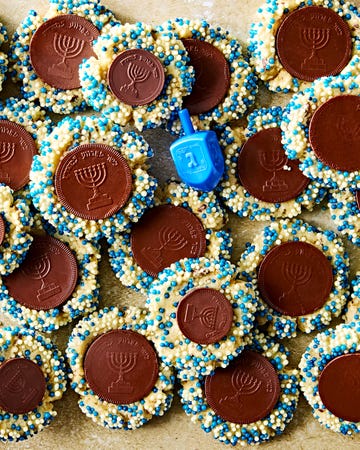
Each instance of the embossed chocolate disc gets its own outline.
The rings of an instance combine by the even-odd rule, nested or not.
[[[113,148],[104,144],[85,144],[68,151],[58,165],[55,175],[55,189],[60,201],[68,211],[78,217],[95,220],[109,217],[118,211],[127,201],[132,190],[132,176],[131,171],[125,159]]]
[[[90,387],[101,399],[114,404],[128,404],[141,400],[151,392],[158,378],[159,370],[157,356],[155,351],[149,341],[139,333],[129,330],[112,330],[101,335],[93,341],[87,350],[84,361],[84,367],[85,377]]]
[[[350,95],[342,95],[332,98],[326,102],[317,109],[311,119],[309,129],[309,138],[311,146],[317,156],[322,162],[335,169],[346,171],[355,171],[360,170],[360,96]]]
[[[214,289],[206,288],[199,288],[191,291],[183,297],[178,306],[176,316],[179,327],[183,334],[189,339],[194,342],[207,345],[217,342],[227,335],[231,327],[233,318],[233,310],[230,302],[222,293]]]
[[[298,9],[285,16],[276,34],[276,50],[281,63],[291,75],[305,81],[312,81],[320,77],[339,74],[350,61],[352,50],[352,37],[350,29],[346,22],[335,12],[329,8],[314,6],[310,6]]]
[[[280,392],[280,384],[277,373],[271,363],[262,355],[254,351],[245,349],[227,368],[217,368],[214,374],[206,377],[205,382],[205,394],[207,402],[216,414],[225,420],[233,423],[244,424],[252,423],[264,418],[273,410],[279,398]]]
[[[228,63],[221,51],[209,43],[198,39],[192,39],[181,39],[190,57],[190,64],[195,68],[195,82],[190,95],[183,98],[183,107],[188,109],[191,115],[205,113],[219,104],[225,96],[230,86],[230,71]]]
[[[332,266],[324,254],[313,245],[303,242],[294,241],[281,244],[271,249],[265,256],[258,269],[258,286],[261,298],[277,311],[283,314],[294,317],[309,314],[321,308],[327,300],[332,289],[333,283]]]
[[[360,190],[357,190],[355,195],[357,206],[360,212]]]
[[[336,416],[342,419],[352,422],[360,422],[360,411],[359,407],[360,401],[360,353],[354,353],[352,354],[344,354],[333,359],[327,364],[320,374],[318,387],[320,397],[326,408]]]
[[[25,186],[29,181],[29,174],[33,157],[37,152],[37,148],[35,142],[32,137],[21,125],[7,120],[0,120],[0,183],[6,184],[16,191]]]
[[[132,106],[149,104],[158,97],[164,87],[165,77],[164,69],[159,59],[149,51],[141,49],[131,49],[123,52],[115,58],[110,67],[108,73],[108,84],[113,94],[121,101]]]
[[[0,366],[0,407],[5,411],[12,414],[24,414],[33,410],[41,403],[45,393],[46,385],[46,381],[43,373],[40,367],[32,361],[24,358],[14,358],[5,361]]]
[[[69,248],[62,242],[50,236],[34,236],[33,241],[24,261],[16,270],[6,277],[4,283],[10,294],[17,302],[31,309],[40,310],[47,310],[58,307],[64,303],[71,295],[76,285],[78,276],[78,269],[76,259]]]
[[[309,183],[311,181],[301,173],[298,167],[298,161],[288,160],[281,143],[281,132],[280,128],[276,127],[259,131],[248,139],[243,146],[238,157],[238,164],[237,168],[240,181],[243,186],[251,195],[260,200],[271,203],[284,202],[295,198],[302,193]]]
[[[4,239],[6,230],[5,225],[5,223],[3,218],[0,214],[0,245],[2,244]]]
[[[146,212],[142,217],[139,222],[134,225],[131,234],[131,248],[135,260],[144,271],[153,276],[157,276],[160,271],[183,258],[196,258],[204,255],[206,248],[206,237],[204,229],[199,219],[192,213],[184,208],[171,205],[162,205],[153,208]]]
[[[82,61],[96,55],[91,48],[92,41],[98,38],[100,34],[99,30],[89,21],[82,17],[74,14],[56,16],[48,20],[39,27],[31,39],[30,48],[30,55],[31,63],[37,75],[45,82],[51,86],[61,89],[75,89],[80,87],[79,70],[79,66]]]

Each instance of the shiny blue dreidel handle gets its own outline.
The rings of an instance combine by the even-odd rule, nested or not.
[[[213,190],[219,182],[224,172],[224,159],[215,131],[201,131],[195,132],[189,113],[187,109],[184,109],[179,112],[179,116],[184,132],[185,136],[178,139],[170,146],[170,152],[179,176],[184,183],[196,189],[207,192]]]

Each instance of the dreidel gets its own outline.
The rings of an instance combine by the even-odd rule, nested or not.
[[[174,162],[178,174],[182,181],[188,185],[196,189],[207,192],[212,190],[216,187],[222,176],[224,171],[224,159],[215,131],[201,131],[195,132],[189,113],[187,109],[184,109],[179,112],[179,116],[185,136],[178,139],[170,146],[170,152]]]

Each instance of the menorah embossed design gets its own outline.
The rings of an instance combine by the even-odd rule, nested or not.
[[[260,388],[262,384],[262,381],[253,375],[245,371],[241,367],[237,367],[234,371],[231,378],[231,384],[234,390],[235,390],[235,394],[231,396],[226,396],[221,399],[219,403],[237,401],[237,407],[241,408],[243,406],[243,402],[242,397],[252,395],[256,393]]]
[[[113,198],[106,193],[100,193],[98,188],[103,184],[106,179],[107,175],[107,171],[105,162],[95,164],[81,168],[74,171],[78,183],[88,188],[93,190],[93,195],[88,201],[86,206],[89,211],[107,206],[113,204]]]
[[[280,303],[287,300],[292,303],[298,302],[299,305],[302,305],[302,296],[298,293],[297,288],[298,286],[305,285],[310,279],[312,275],[312,269],[309,265],[301,263],[287,261],[282,264],[282,273],[287,281],[290,283],[290,289],[282,294],[279,298]]]
[[[137,99],[139,96],[139,92],[137,88],[136,89],[136,84],[142,83],[147,80],[151,73],[149,69],[142,65],[133,62],[129,62],[127,69],[127,75],[131,82],[120,87],[120,91],[129,90],[135,95]]]
[[[66,63],[66,59],[67,60],[73,59],[80,55],[84,48],[86,41],[73,36],[71,36],[61,33],[55,33],[53,41],[53,47],[56,53],[60,56],[61,60],[60,62],[49,67],[48,72],[65,79],[72,79],[77,72]]]
[[[198,312],[193,304],[187,304],[186,308],[184,320],[185,323],[189,323],[195,320],[195,319],[199,319],[202,324],[203,325],[210,330],[209,332],[204,335],[208,338],[211,337],[216,331],[217,328],[218,306],[210,306],[205,308],[200,312]]]
[[[160,246],[156,248],[148,247],[144,247],[141,251],[142,255],[149,261],[151,265],[157,267],[162,266],[164,262],[163,257],[163,252],[166,250],[177,251],[185,247],[189,243],[185,237],[181,232],[174,228],[169,226],[163,226],[159,231],[159,242]]]
[[[47,299],[61,292],[62,290],[60,286],[56,283],[52,282],[48,284],[44,280],[49,273],[51,269],[51,263],[49,255],[46,252],[38,257],[31,259],[22,270],[26,275],[33,279],[41,281],[41,285],[37,292],[37,298],[39,302],[45,301]]]
[[[341,135],[343,141],[348,144],[353,144],[359,141],[360,137],[360,123],[355,119],[351,117],[346,117],[342,116],[339,117],[336,125],[338,130]]]
[[[131,383],[124,380],[124,375],[132,371],[136,365],[137,359],[137,353],[129,352],[106,352],[106,359],[111,370],[112,370],[118,373],[118,377],[116,381],[112,382],[108,389],[108,393],[132,393],[134,389]]]
[[[274,148],[269,151],[261,151],[259,157],[259,161],[262,167],[273,174],[271,178],[265,181],[262,188],[265,193],[265,191],[278,192],[282,192],[288,190],[288,185],[285,181],[281,179],[277,179],[276,172],[282,170],[284,166],[288,161],[286,155],[278,149]]]
[[[302,70],[326,70],[326,64],[323,59],[318,56],[317,51],[325,47],[329,41],[330,37],[330,28],[305,28],[301,30],[301,36],[302,40],[306,47],[310,49],[311,53],[309,57],[304,59],[301,65]]]
[[[19,401],[22,404],[26,404],[31,403],[31,401],[37,394],[37,389],[33,387],[29,389],[29,386],[25,391],[26,385],[26,380],[21,371],[17,370],[4,385],[5,390],[11,394],[16,395],[16,394],[20,396]]]
[[[4,164],[12,159],[15,153],[16,145],[14,142],[8,142],[2,141],[4,142],[0,142],[0,169],[2,164]],[[11,180],[9,174],[5,171],[0,170],[0,181],[9,184]]]

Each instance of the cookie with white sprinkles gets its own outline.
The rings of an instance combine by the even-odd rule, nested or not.
[[[320,329],[329,324],[334,318],[339,316],[346,302],[349,292],[348,274],[349,268],[349,261],[342,242],[332,230],[321,230],[300,220],[281,220],[266,227],[252,242],[247,244],[247,248],[241,256],[238,263],[239,270],[242,276],[252,278],[259,289],[259,300],[260,306],[257,317],[260,324],[264,325],[268,333],[279,338],[288,338],[296,336],[298,330],[307,333]]]
[[[0,52],[0,91],[1,91],[4,80],[5,80],[6,74],[8,67],[8,58],[5,52]],[[1,46],[6,42],[8,41],[8,36],[6,28],[1,22],[0,24],[0,46]]]
[[[43,223],[37,214],[34,218],[34,224],[29,231],[31,235],[32,241],[30,248],[20,266],[8,276],[0,278],[0,308],[9,317],[24,326],[43,332],[51,332],[71,322],[79,317],[93,312],[98,306],[99,297],[98,266],[100,258],[100,246],[92,243],[83,238],[78,238],[57,232],[53,227]]]
[[[264,81],[269,89],[276,92],[282,91],[287,92],[306,88],[313,81],[318,78],[348,72],[356,73],[356,68],[360,55],[360,35],[359,24],[360,14],[356,7],[347,1],[335,2],[331,0],[312,0],[305,2],[298,0],[268,0],[258,9],[255,21],[250,28],[248,49],[251,55],[250,59],[260,79]]]
[[[38,100],[41,106],[56,113],[63,114],[84,110],[87,106],[80,88],[78,69],[82,60],[94,54],[91,47],[92,42],[98,38],[104,26],[115,20],[114,15],[97,0],[74,0],[73,2],[65,1],[51,2],[48,11],[43,15],[31,10],[15,32],[13,36],[10,48],[11,75],[13,80],[21,83],[23,95],[27,99]]]
[[[226,444],[245,446],[259,444],[267,441],[271,438],[282,433],[287,425],[292,419],[297,406],[299,394],[299,379],[297,370],[287,368],[289,352],[283,345],[257,331],[249,336],[247,345],[240,355],[233,359],[227,368],[218,368],[210,375],[198,379],[193,376],[182,382],[180,397],[185,413],[207,433],[211,433],[215,439]]]
[[[53,403],[61,399],[66,389],[67,373],[64,358],[55,345],[48,339],[29,330],[12,327],[5,327],[0,329],[0,440],[4,442],[13,442],[22,441],[36,434],[48,426],[57,415]]]
[[[230,258],[232,247],[232,241],[229,233],[222,229],[227,221],[227,216],[214,193],[203,193],[176,181],[169,181],[162,189],[158,189],[155,198],[155,205],[144,214],[137,223],[132,225],[130,229],[122,233],[115,233],[108,239],[110,263],[116,275],[124,285],[146,294],[149,285],[159,272],[172,263],[186,257],[198,257],[203,256],[216,259],[223,258]]]
[[[184,98],[183,107],[188,109],[195,126],[208,129],[214,123],[222,125],[230,121],[242,117],[247,108],[253,104],[257,91],[257,78],[242,51],[241,44],[226,30],[219,27],[213,28],[204,20],[193,20],[182,18],[178,18],[166,22],[156,28],[161,32],[182,40],[189,55],[191,64],[195,70],[195,81],[190,94]],[[181,133],[181,127],[176,110],[173,111],[167,127],[170,132],[177,134]]]
[[[66,353],[71,368],[70,379],[72,388],[80,395],[79,408],[96,423],[110,429],[132,430],[140,427],[146,423],[154,416],[161,416],[170,408],[173,397],[173,388],[175,380],[173,369],[162,363],[153,347],[153,337],[149,330],[149,321],[145,311],[132,307],[121,309],[110,307],[93,314],[79,322],[70,335]]]
[[[248,122],[246,130],[239,126],[235,127],[226,127],[222,133],[219,140],[224,152],[225,162],[225,173],[218,187],[219,193],[227,207],[240,217],[248,217],[253,220],[265,220],[290,217],[298,216],[304,208],[311,210],[324,198],[326,191],[318,182],[311,180],[303,175],[298,166],[298,161],[292,161],[288,159],[281,144],[281,132],[280,125],[283,114],[282,108],[278,107],[255,109],[247,118]]]
[[[296,159],[300,161],[300,168],[306,176],[319,181],[322,185],[335,190],[352,188],[356,189],[360,188],[360,147],[359,132],[360,110],[360,76],[353,77],[349,74],[324,78],[317,80],[307,89],[294,95],[287,106],[281,126],[282,132],[282,142],[286,153],[290,160]]]
[[[160,273],[150,286],[146,303],[149,310],[150,329],[153,334],[154,343],[159,354],[165,364],[176,367],[180,379],[209,374],[217,367],[224,367],[243,350],[245,340],[253,328],[257,303],[252,283],[237,279],[236,267],[226,260],[216,260],[203,258],[185,259],[173,264]]]
[[[35,156],[30,176],[31,180],[30,189],[34,205],[49,222],[62,234],[71,234],[77,237],[84,237],[89,240],[96,240],[103,236],[109,237],[114,231],[123,231],[130,222],[136,222],[152,203],[157,181],[147,173],[147,161],[153,152],[142,137],[132,132],[124,132],[120,126],[105,118],[80,116],[74,118],[68,117],[62,120],[42,144],[40,155]]]
[[[155,30],[149,25],[138,22],[134,24],[117,24],[107,28],[106,32],[94,43],[93,48],[96,56],[89,58],[80,67],[80,78],[84,99],[97,111],[101,111],[104,116],[121,125],[131,124],[140,130],[157,127],[165,123],[169,118],[172,111],[181,109],[183,96],[189,94],[193,79],[193,68],[187,65],[189,60],[184,46],[180,40]]]
[[[344,190],[333,190],[329,191],[329,195],[328,206],[330,210],[332,220],[333,220],[337,227],[338,232],[344,235],[354,244],[360,248],[360,190],[346,189]]]
[[[348,324],[342,324],[318,334],[309,345],[303,355],[299,364],[301,379],[301,389],[306,399],[312,408],[313,415],[322,425],[331,430],[346,435],[354,435],[360,432],[360,414],[358,406],[360,399],[360,390],[358,382],[360,374],[360,332],[359,321]]]
[[[34,155],[38,153],[41,142],[51,130],[52,123],[43,110],[36,104],[28,100],[11,97],[0,103],[0,138],[1,142],[0,157],[0,183],[7,184],[13,191],[14,198],[25,198],[30,203],[29,186],[29,174]]]
[[[28,203],[22,199],[14,200],[11,188],[0,184],[0,271],[0,275],[4,276],[10,273],[18,267],[24,258],[32,242],[32,238],[28,232],[28,228],[31,224],[32,220],[30,214]]]

